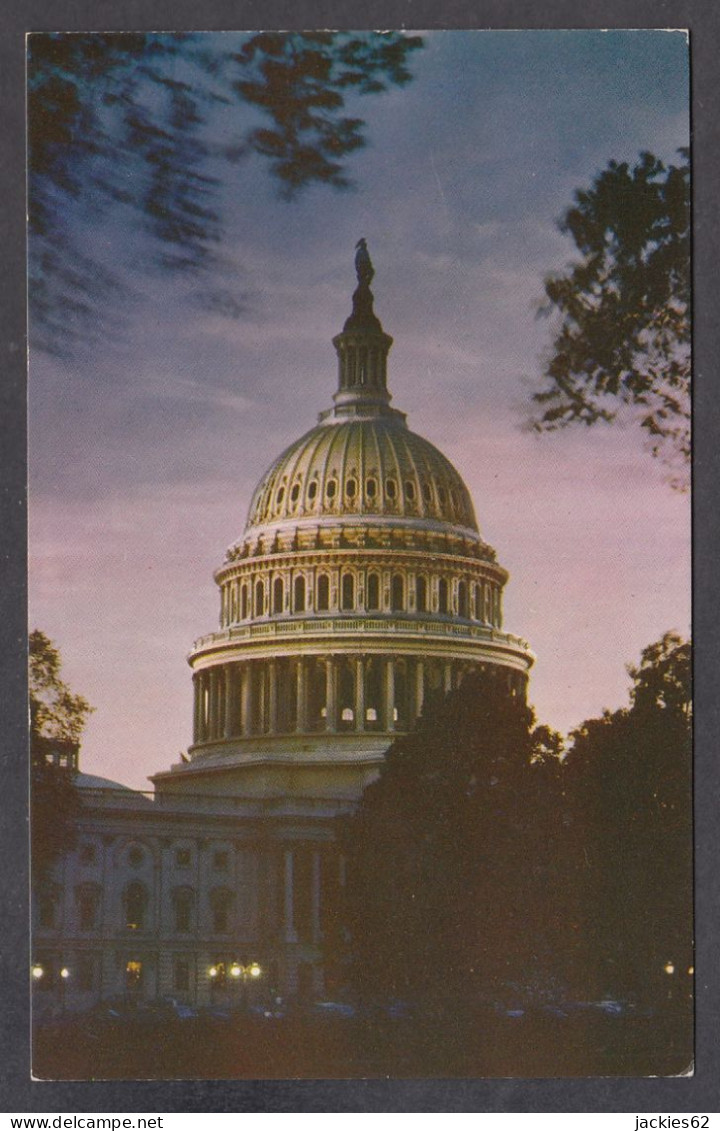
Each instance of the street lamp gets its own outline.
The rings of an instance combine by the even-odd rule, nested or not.
[[[44,975],[44,968],[39,964],[34,964],[31,969],[31,975],[34,980],[39,981]]]

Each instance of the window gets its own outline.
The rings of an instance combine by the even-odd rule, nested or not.
[[[80,864],[86,866],[93,865],[96,863],[97,855],[96,846],[94,843],[86,842],[80,845],[79,854],[79,858]]]
[[[140,846],[134,845],[128,850],[128,862],[131,867],[137,869],[143,865],[145,857],[143,850]]]
[[[330,591],[329,583],[329,579],[327,575],[321,574],[318,579],[317,586],[317,606],[318,610],[323,611],[329,610]]]
[[[353,610],[355,605],[355,584],[353,575],[349,573],[344,573],[342,579],[342,609],[346,611]]]
[[[402,611],[405,606],[405,590],[403,577],[399,574],[395,574],[392,579],[392,587],[391,591],[392,597],[392,611]]]
[[[190,868],[192,861],[190,848],[177,848],[175,854],[175,862],[177,868],[184,869]]]
[[[310,483],[308,487],[308,499],[312,502],[316,498],[318,486],[317,481],[313,480]]]
[[[427,612],[427,582],[425,577],[419,576],[416,581],[416,596],[417,612]]]
[[[305,609],[305,598],[306,594],[305,587],[305,579],[301,576],[296,576],[294,583],[294,612],[303,612]]]
[[[194,904],[194,896],[191,889],[183,888],[176,889],[173,893],[174,929],[177,933],[187,933],[191,931],[192,927]]]
[[[188,960],[184,958],[176,958],[174,964],[173,987],[176,992],[188,992],[190,989],[190,965]]]
[[[262,616],[264,612],[264,586],[262,580],[257,580],[255,588],[255,616]]]
[[[232,897],[231,893],[224,889],[216,889],[211,892],[210,899],[212,918],[212,928],[214,933],[219,934],[227,933],[230,929],[230,916]]]
[[[447,614],[448,610],[448,584],[446,579],[441,578],[439,582],[438,591],[438,611],[442,614]]]
[[[352,478],[347,481],[346,486],[346,494],[349,499],[354,499],[356,492],[357,487],[355,479]]]
[[[460,581],[458,587],[458,615],[463,618],[467,618],[469,614],[468,603],[468,591],[466,581]]]
[[[273,585],[273,614],[280,614],[283,612],[284,600],[284,584],[282,578],[276,578]]]
[[[125,917],[125,924],[128,930],[142,930],[145,925],[145,920],[148,897],[147,891],[144,885],[135,880],[126,887],[123,898]]]
[[[367,589],[367,608],[371,611],[380,609],[380,595],[379,576],[375,573],[371,573],[368,578]]]
[[[395,480],[391,478],[387,478],[385,485],[385,489],[388,499],[393,500],[395,499],[397,492],[397,486]]]
[[[300,491],[300,483],[295,483],[291,489],[290,498],[293,504],[297,503],[299,497]]]
[[[283,501],[285,490],[283,485],[278,490],[276,498],[277,506],[281,505]]]
[[[248,589],[247,585],[243,585],[241,591],[241,619],[244,620],[248,618]]]
[[[100,896],[97,888],[84,885],[76,890],[76,901],[78,926],[81,931],[90,931],[96,929],[98,922]]]
[[[331,500],[335,497],[337,488],[337,484],[335,480],[332,479],[327,482],[326,490],[327,498]]]
[[[427,482],[423,482],[422,489],[424,501],[429,504],[432,500],[432,492],[430,484]]]
[[[369,499],[374,499],[376,495],[377,488],[377,484],[375,478],[368,478],[366,485],[366,494]]]
[[[414,483],[410,480],[405,482],[405,496],[409,502],[413,502],[415,499],[415,487]]]
[[[218,850],[213,853],[213,860],[212,862],[213,870],[223,872],[227,871],[229,866],[229,853],[225,850]]]

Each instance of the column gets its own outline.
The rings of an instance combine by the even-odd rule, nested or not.
[[[364,661],[362,657],[357,657],[355,663],[356,667],[355,690],[355,729],[362,732],[365,728],[366,707],[365,702],[365,672]]]
[[[321,854],[319,850],[315,849],[312,854],[312,879],[311,902],[312,936],[312,940],[316,943],[320,941],[322,937],[321,922]]]
[[[244,665],[242,675],[242,730],[243,736],[247,737],[252,734],[252,686],[253,682],[252,677],[253,672],[252,663],[248,663]]]
[[[209,672],[209,693],[207,735],[208,739],[214,739],[217,733],[218,717],[218,672],[216,668],[212,668]]]
[[[305,658],[297,659],[296,676],[296,731],[301,733],[307,731],[307,667]]]
[[[394,731],[395,722],[394,718],[395,700],[394,661],[390,659],[385,660],[384,713],[385,731]]]
[[[297,937],[294,921],[293,863],[293,849],[285,849],[284,854],[284,937],[286,942],[297,942]]]
[[[276,734],[278,731],[278,708],[277,663],[275,660],[270,660],[267,667],[268,689],[268,730],[270,734]]]
[[[224,669],[225,677],[225,701],[224,724],[224,738],[231,738],[235,732],[235,727],[237,696],[236,666],[232,664],[226,664]]]
[[[424,666],[423,661],[418,659],[415,665],[415,719],[421,717],[424,701]]]
[[[201,677],[199,672],[196,672],[193,677],[194,708],[193,717],[193,744],[197,744],[200,740],[201,734]]]
[[[446,661],[443,666],[443,688],[445,693],[452,691],[452,665],[450,661]]]
[[[326,730],[333,732],[337,730],[337,674],[336,663],[333,657],[328,656],[326,662]]]

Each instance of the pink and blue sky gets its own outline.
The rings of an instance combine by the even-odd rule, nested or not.
[[[212,573],[243,526],[252,489],[273,456],[315,421],[335,390],[335,355],[330,341],[350,311],[355,241],[365,235],[375,264],[376,310],[394,340],[388,379],[395,406],[456,464],[473,496],[481,530],[511,574],[505,597],[505,626],[528,639],[537,655],[530,693],[540,719],[563,731],[627,699],[626,665],[668,628],[688,633],[690,617],[689,497],[670,489],[667,470],[649,457],[633,424],[537,437],[524,427],[549,339],[549,324],[535,315],[544,276],[571,260],[574,246],[556,229],[560,214],[610,159],[632,161],[645,149],[670,162],[688,141],[688,59],[685,33],[654,31],[429,32],[424,50],[412,55],[413,84],[361,103],[370,145],[349,159],[357,190],[343,194],[316,187],[291,204],[280,200],[260,163],[239,164],[226,188],[222,280],[238,301],[238,317],[230,318],[188,305],[182,284],[138,274],[143,297],[127,314],[122,338],[91,347],[72,363],[37,353],[30,358],[31,626],[42,628],[62,649],[65,679],[94,704],[82,752],[83,769],[145,789],[148,775],[169,766],[191,739],[191,683],[185,657],[193,640],[217,625],[218,599]],[[87,233],[130,275],[143,253],[142,235],[118,228]],[[218,127],[233,134],[231,116]]]

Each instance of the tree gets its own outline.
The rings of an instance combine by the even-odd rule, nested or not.
[[[554,793],[559,739],[549,728],[533,728],[533,714],[521,698],[512,694],[501,674],[468,675],[459,690],[426,704],[419,729],[393,743],[377,781],[368,787],[346,833],[349,864],[348,916],[355,986],[363,998],[403,998],[440,1010],[502,990],[509,982],[543,976],[550,949],[547,933],[539,929],[558,886],[549,850],[561,826],[559,805],[547,805],[547,792]]]
[[[585,722],[572,734],[567,759],[567,781],[577,819],[584,828],[584,934],[588,966],[596,992],[628,995],[662,1003],[675,985],[687,1003],[687,970],[692,964],[692,802],[690,645],[674,633],[668,633],[643,651],[639,666],[627,668],[632,679],[630,706]],[[669,962],[678,977],[665,973]]]
[[[74,841],[74,821],[80,811],[80,802],[74,782],[80,738],[88,716],[93,710],[82,696],[72,693],[60,676],[61,660],[59,651],[44,633],[36,629],[29,637],[29,685],[31,788],[31,841],[33,884],[37,893],[47,893],[52,880],[52,867],[61,853],[71,847]]]
[[[38,346],[56,352],[72,352],[86,338],[102,309],[106,316],[127,288],[127,280],[102,254],[102,241],[120,220],[143,231],[151,239],[145,267],[200,277],[219,266],[216,249],[223,232],[221,192],[233,164],[254,154],[265,162],[283,197],[291,197],[313,182],[346,189],[350,183],[344,159],[365,144],[364,120],[345,113],[347,96],[377,94],[409,82],[408,56],[423,40],[398,33],[314,33],[224,34],[213,41],[199,33],[32,34],[29,39],[28,90],[30,269],[32,324]],[[237,304],[229,294],[207,286],[198,297],[222,311],[238,314]],[[217,123],[230,111],[237,113],[237,127],[230,143]]]
[[[688,151],[680,150],[681,162],[667,166],[650,153],[642,153],[635,167],[613,161],[596,177],[590,188],[575,193],[575,203],[562,217],[559,230],[571,236],[582,258],[561,274],[549,275],[545,282],[546,301],[540,312],[557,316],[559,322],[544,371],[547,387],[533,395],[541,410],[533,424],[538,431],[548,431],[579,422],[589,426],[633,412],[650,440],[651,453],[683,468],[690,456],[690,172]],[[682,470],[675,485],[683,485]]]

